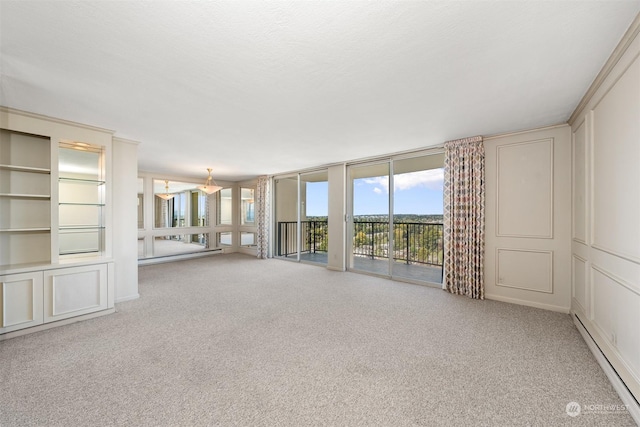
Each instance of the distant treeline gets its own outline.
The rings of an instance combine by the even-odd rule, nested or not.
[[[421,215],[415,214],[396,214],[394,217],[394,223],[443,223],[443,214],[437,214]],[[354,222],[388,222],[388,215],[358,215],[354,216]],[[327,216],[311,216],[307,217],[307,221],[327,221]]]

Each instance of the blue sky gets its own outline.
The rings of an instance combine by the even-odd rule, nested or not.
[[[395,175],[394,214],[443,214],[443,169],[428,170]],[[354,215],[381,214],[388,214],[388,206],[389,190],[387,177],[373,177],[354,180]],[[326,216],[328,204],[328,186],[326,182],[315,183],[309,182],[307,186],[307,201],[306,210],[307,216]]]

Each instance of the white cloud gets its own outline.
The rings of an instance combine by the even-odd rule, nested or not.
[[[424,187],[433,190],[438,190],[442,189],[444,177],[443,169],[433,169],[429,170],[400,174],[394,176],[394,185],[395,191],[407,190],[416,187]],[[388,193],[388,179],[385,177],[376,177],[364,179],[364,183],[378,185],[384,188],[385,192]],[[379,194],[383,191],[380,188],[376,187],[373,191]]]

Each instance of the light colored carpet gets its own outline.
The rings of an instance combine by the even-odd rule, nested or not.
[[[261,260],[237,254],[140,267],[140,299],[117,305],[116,314],[0,342],[0,426],[99,426],[106,425],[161,426],[199,425],[244,426],[446,426],[589,425],[612,426],[636,425],[627,412],[584,412],[573,419],[566,414],[566,405],[573,400],[583,405],[623,405],[567,315],[492,301],[475,301],[436,289],[278,260]]]

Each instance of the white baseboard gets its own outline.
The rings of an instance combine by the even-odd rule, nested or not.
[[[573,321],[588,347],[591,351],[607,377],[625,405],[627,405],[627,409],[630,414],[636,423],[640,426],[640,405],[635,399],[629,390],[622,381],[607,359],[589,334],[575,314],[572,314]]]
[[[135,294],[119,298],[118,297],[115,301],[115,303],[119,303],[133,300],[137,299],[141,296],[137,293]]]
[[[485,294],[486,299],[504,302],[527,306],[533,307],[566,314],[570,314],[570,307],[557,306],[555,305],[540,303],[537,302],[512,298],[502,296],[493,294]]]

